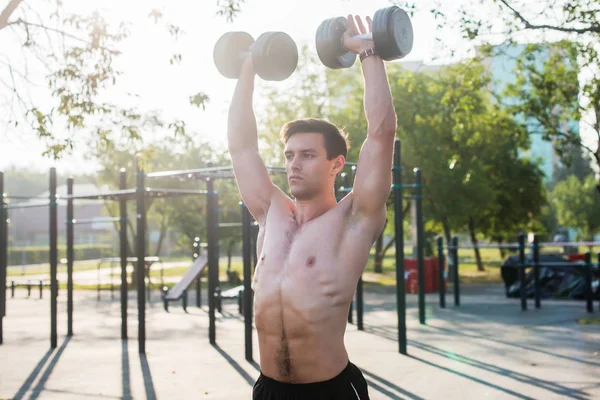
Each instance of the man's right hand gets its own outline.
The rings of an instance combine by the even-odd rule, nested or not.
[[[251,55],[247,56],[246,56],[241,68],[240,79],[242,76],[247,77],[253,77],[255,74],[255,72]],[[254,45],[254,44],[252,44],[249,49],[251,52]]]

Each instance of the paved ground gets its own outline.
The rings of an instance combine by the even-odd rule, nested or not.
[[[441,309],[436,304],[437,295],[428,296],[427,325],[418,325],[415,296],[409,296],[408,357],[397,354],[395,295],[386,290],[366,291],[365,330],[361,332],[352,324],[347,328],[346,341],[352,361],[361,368],[369,384],[372,399],[600,399],[600,324],[577,324],[577,318],[586,317],[584,302],[545,301],[542,309],[521,312],[517,299],[505,299],[500,287],[471,286],[463,289],[462,307]],[[76,292],[75,336],[66,340],[65,298],[59,297],[59,348],[49,352],[49,302],[46,296],[43,300],[29,299],[22,293],[7,301],[7,316],[4,320],[4,344],[0,346],[0,398],[55,399],[190,399],[249,399],[253,383],[259,374],[258,365],[244,360],[243,325],[234,303],[227,303],[217,323],[217,347],[209,346],[207,310],[190,307],[188,315],[174,303],[170,313],[163,312],[156,293],[147,311],[147,355],[138,354],[135,293],[131,293],[130,310],[129,341],[120,341],[119,301],[97,301],[95,293]],[[256,337],[254,354],[257,359]]]

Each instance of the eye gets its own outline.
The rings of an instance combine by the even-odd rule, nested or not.
[[[288,154],[286,155],[285,156],[285,157],[287,161],[291,161],[293,157],[292,155]]]

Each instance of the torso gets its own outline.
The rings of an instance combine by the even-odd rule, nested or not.
[[[295,220],[293,203],[288,197],[274,200],[260,228],[257,250],[259,256],[253,282],[255,323],[258,334],[261,372],[267,376],[282,382],[305,383],[323,381],[336,376],[347,366],[348,358],[343,341],[349,307],[359,278],[367,262],[370,249],[376,236],[382,230],[385,219],[385,208],[375,219],[355,218],[351,216],[352,198],[352,193],[324,214],[300,226]]]

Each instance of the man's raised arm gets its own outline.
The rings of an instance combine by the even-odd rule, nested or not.
[[[353,211],[365,215],[382,212],[389,194],[391,186],[391,172],[394,144],[397,122],[389,84],[382,58],[376,55],[365,57],[361,64],[363,73],[365,89],[364,94],[364,104],[368,127],[367,138],[360,151],[356,176],[353,188]],[[351,41],[351,36],[367,32],[361,21],[357,19],[358,27],[350,17],[349,30],[346,41]],[[373,46],[371,42],[356,38],[355,45],[359,54]],[[369,31],[371,31],[371,21],[368,17]]]
[[[251,213],[258,222],[265,216],[270,204],[271,198],[276,187],[271,181],[263,161],[260,156],[258,148],[257,127],[255,116],[253,110],[253,98],[255,74],[250,56],[244,64],[236,86],[229,112],[228,121],[228,146],[231,157],[237,183],[243,200]]]

